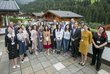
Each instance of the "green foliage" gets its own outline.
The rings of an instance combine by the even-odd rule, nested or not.
[[[39,12],[44,11],[44,12],[48,10],[65,10],[72,11],[84,16],[84,21],[85,19],[88,23],[91,22],[96,22],[101,23],[108,24],[110,23],[109,19],[110,21],[110,0],[35,0],[35,1],[28,4],[23,5],[19,5],[22,11],[25,12]]]

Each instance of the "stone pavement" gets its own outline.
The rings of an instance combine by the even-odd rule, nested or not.
[[[104,64],[102,64],[101,69],[102,70],[97,73],[95,69],[95,66],[90,66],[91,57],[90,59],[89,57],[85,66],[80,66],[78,63],[80,59],[79,57],[77,60],[74,60],[70,55],[63,57],[65,56],[54,54],[56,53],[49,55],[48,55],[43,52],[39,53],[39,55],[37,56],[33,54],[34,55],[30,55],[28,52],[27,50],[27,52],[29,60],[29,61],[22,63],[19,62],[20,66],[20,68],[12,69],[10,62],[8,59],[8,56],[4,48],[4,36],[0,36],[0,74],[110,74],[110,66],[108,66]],[[63,64],[63,68],[59,70],[56,69],[54,65],[58,64],[56,63],[60,63],[62,65],[60,66],[59,64],[58,68],[62,67]]]

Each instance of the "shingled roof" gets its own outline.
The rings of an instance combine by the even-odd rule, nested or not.
[[[2,12],[9,11],[7,12],[12,11],[19,11],[20,9],[18,5],[15,0],[13,1],[0,1],[0,12]]]
[[[49,10],[48,9],[47,14],[48,12],[60,17],[67,18],[65,17],[71,18],[76,17],[80,18],[78,17],[84,17],[80,15],[70,11],[66,11],[56,10]],[[45,15],[45,14],[44,13],[44,15]]]

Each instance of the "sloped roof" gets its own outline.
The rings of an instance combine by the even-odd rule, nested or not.
[[[32,13],[33,15],[41,17],[44,13],[42,12],[40,13]]]
[[[47,13],[49,12],[57,16],[65,18],[66,17],[71,17],[69,18],[76,17],[84,17],[80,15],[70,11],[66,11],[56,10],[48,10]],[[45,14],[46,14],[46,13],[45,12]]]
[[[0,1],[0,12],[5,11],[19,11],[20,8],[19,7],[15,0],[13,1]]]

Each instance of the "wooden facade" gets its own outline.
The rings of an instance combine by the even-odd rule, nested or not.
[[[45,20],[53,22],[55,19],[57,22],[66,21],[71,21],[71,19],[78,20],[82,17],[75,17],[71,16],[69,17],[65,17],[57,15],[57,12],[56,14],[48,11],[49,12],[46,12],[43,16],[43,17]]]

